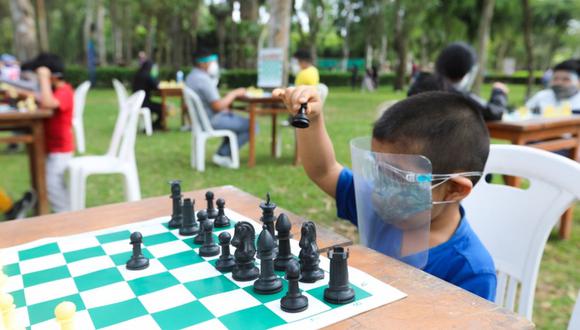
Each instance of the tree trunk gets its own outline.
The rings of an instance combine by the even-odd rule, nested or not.
[[[10,8],[13,25],[15,52],[16,57],[21,61],[25,61],[31,59],[38,54],[37,34],[34,15],[35,17],[34,9],[30,1],[31,0],[10,0]]]
[[[366,68],[368,69],[372,68],[373,60],[373,49],[370,38],[368,35],[366,39],[365,56]]]
[[[478,94],[483,83],[486,69],[487,55],[489,40],[489,35],[490,27],[493,16],[493,12],[495,0],[484,0],[483,3],[481,17],[478,30],[478,46],[477,50],[478,66],[478,71],[472,90],[473,93]]]
[[[181,66],[182,58],[182,39],[181,32],[182,34],[181,21],[179,15],[171,20],[171,36],[172,41],[171,43],[172,63],[172,67],[176,69]]]
[[[40,50],[44,52],[50,51],[49,50],[48,30],[47,25],[47,19],[45,7],[45,0],[36,0],[39,35]]]
[[[268,24],[269,34],[268,47],[282,48],[284,61],[283,66],[283,80],[282,85],[285,86],[288,84],[288,52],[290,36],[290,23],[292,7],[291,8],[292,1],[282,1],[270,0],[270,18]]]
[[[242,0],[244,1],[240,1],[240,14],[241,20],[248,21],[256,22],[258,20],[259,14],[259,5],[258,0]]]
[[[388,42],[386,31],[383,31],[384,35],[381,38],[381,43],[378,57],[379,61],[379,70],[383,70],[385,66],[387,54],[387,50]]]
[[[533,48],[531,32],[532,21],[531,10],[529,0],[522,0],[522,5],[524,13],[523,17],[524,40],[526,52],[526,66],[528,73],[527,85],[526,92],[526,100],[531,94],[532,86],[534,82],[533,69]]]
[[[153,52],[153,45],[155,37],[155,28],[153,25],[153,17],[150,13],[147,17],[146,23],[147,37],[146,35],[145,51],[152,59],[154,55]],[[153,60],[158,61],[158,58]]]
[[[91,28],[94,22],[94,4],[92,0],[86,0],[86,8],[84,24],[83,28],[84,44],[83,48],[85,51],[85,59],[88,59],[88,46],[89,42],[93,37],[92,33]]]
[[[198,0],[194,9],[191,14],[190,19],[190,23],[191,25],[189,33],[190,33],[190,40],[189,47],[194,50],[197,49],[197,30],[199,22],[200,3]],[[222,56],[221,52],[219,56]]]
[[[114,60],[113,60],[116,65],[120,65],[123,60],[123,42],[122,27],[124,19],[125,18],[121,19],[123,16],[119,10],[118,1],[110,1],[110,13],[114,46]]]
[[[133,35],[132,31],[133,23],[133,19],[131,15],[132,11],[130,7],[132,5],[129,3],[125,3],[122,7],[123,11],[122,38],[124,42],[125,48],[123,54],[124,54],[122,60],[123,64],[126,65],[130,64],[133,58],[134,58],[133,53]],[[147,53],[148,56],[151,56],[151,53]]]
[[[403,89],[405,84],[405,78],[407,62],[407,44],[404,25],[404,18],[405,12],[401,5],[401,0],[396,0],[395,3],[395,45],[397,53],[398,61],[395,80],[394,81],[394,89],[398,91]]]
[[[98,54],[99,62],[101,66],[107,64],[107,59],[105,31],[105,13],[104,0],[99,0],[97,4],[97,22],[96,27],[98,50],[97,49]]]
[[[320,29],[321,24],[324,17],[324,6],[323,1],[319,0],[317,1],[307,2],[308,6],[308,17],[309,27],[308,42],[309,48],[313,63],[317,63],[317,40]]]

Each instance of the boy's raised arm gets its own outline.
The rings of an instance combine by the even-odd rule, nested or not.
[[[310,120],[310,127],[303,129],[296,129],[296,135],[298,146],[298,153],[304,168],[309,178],[317,184],[321,189],[332,197],[336,197],[336,188],[339,176],[343,168],[336,160],[332,143],[327,133],[322,112],[323,104],[316,88],[311,86],[300,86],[295,88],[279,89],[274,90],[273,95],[282,99],[291,114],[294,115],[298,112],[301,103],[308,103],[308,107],[306,113]]]

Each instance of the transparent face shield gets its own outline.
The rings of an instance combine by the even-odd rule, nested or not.
[[[358,223],[358,227],[361,243],[366,246],[416,267],[421,268],[426,265],[428,258],[431,212],[432,205],[452,203],[448,201],[432,201],[432,189],[457,176],[480,176],[479,172],[447,174],[432,174],[432,168],[429,159],[421,155],[393,154],[379,153],[371,151],[371,140],[368,136],[351,140],[351,150],[355,189]]]

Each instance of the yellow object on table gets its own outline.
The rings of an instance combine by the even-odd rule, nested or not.
[[[246,89],[246,95],[249,97],[263,97],[264,95],[264,90],[260,88],[256,88],[252,86],[251,86]]]
[[[76,306],[73,302],[65,301],[57,305],[55,309],[55,315],[57,322],[60,326],[60,330],[74,330],[74,316],[76,312]]]
[[[6,293],[0,293],[0,313],[2,316],[4,328],[8,330],[12,330],[16,329],[15,320],[15,309],[14,298],[10,294]]]

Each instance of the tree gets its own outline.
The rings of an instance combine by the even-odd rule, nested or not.
[[[37,35],[34,17],[35,16],[34,9],[30,1],[31,0],[10,0],[10,9],[13,25],[14,36],[13,38],[16,57],[22,61],[28,60],[37,55],[38,51]]]
[[[290,36],[290,22],[292,7],[291,9],[292,1],[283,1],[269,0],[270,14],[270,18],[268,24],[268,47],[282,48],[283,52],[284,63],[283,64],[283,86],[286,86],[288,82],[288,52]]]
[[[394,40],[397,53],[398,61],[395,78],[394,85],[394,90],[403,90],[405,83],[405,78],[407,62],[407,30],[404,23],[405,17],[405,9],[402,4],[402,0],[395,0],[395,40]]]
[[[105,29],[105,13],[104,0],[97,0],[97,13],[96,30],[97,46],[98,44],[97,51],[100,65],[107,65],[107,59]]]
[[[532,44],[531,31],[532,22],[531,15],[531,11],[530,7],[529,0],[521,0],[523,9],[523,18],[524,16],[523,25],[523,34],[526,52],[526,68],[528,72],[527,86],[526,91],[526,99],[530,96],[533,83],[534,83],[533,68],[533,48]]]
[[[47,23],[47,19],[45,7],[45,0],[36,0],[37,8],[37,14],[39,31],[39,35],[40,47],[41,51],[45,52],[49,50],[48,33]]]
[[[493,16],[493,12],[495,0],[484,0],[483,3],[481,16],[479,24],[478,35],[478,45],[477,49],[478,67],[478,72],[472,90],[475,94],[479,94],[481,86],[482,85],[486,69],[487,56],[488,52],[489,36],[490,27]]]

